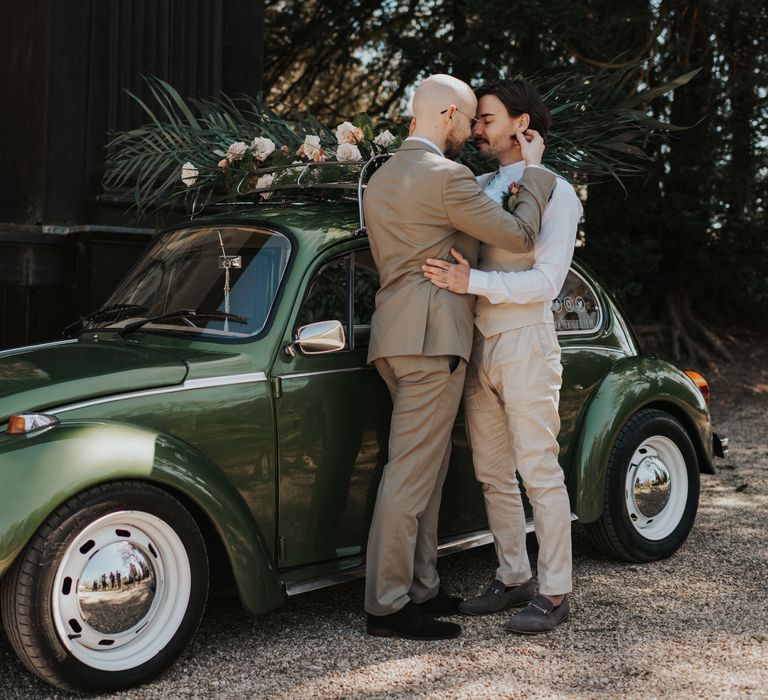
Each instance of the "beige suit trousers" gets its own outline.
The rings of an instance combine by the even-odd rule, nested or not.
[[[560,349],[553,323],[540,323],[505,332],[486,338],[476,331],[465,391],[465,412],[477,479],[482,483],[488,517],[499,562],[496,578],[508,586],[524,582],[532,576],[526,548],[526,524],[517,475],[521,477],[533,511],[535,531],[539,544],[538,567],[539,591],[544,594],[555,595],[571,592],[572,585],[571,510],[562,470],[558,462],[559,447],[557,440],[560,424],[558,409],[562,372]]]
[[[451,356],[413,356],[379,357],[374,364],[388,386],[393,402],[393,409],[389,447],[389,461],[384,467],[368,539],[365,604],[366,612],[376,615],[387,615],[398,611],[411,600],[421,603],[438,595],[439,579],[436,569],[438,517],[442,491],[451,452],[451,434],[461,399],[467,366],[465,360]]]

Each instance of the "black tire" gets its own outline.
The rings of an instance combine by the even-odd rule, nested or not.
[[[202,617],[207,597],[209,574],[206,550],[200,531],[191,515],[177,499],[161,489],[143,482],[125,481],[96,486],[66,501],[42,525],[0,583],[0,603],[4,625],[12,647],[25,665],[46,682],[64,689],[98,693],[116,691],[145,683],[162,673],[178,658],[193,637]],[[187,603],[161,603],[158,580],[151,566],[152,575],[132,565],[131,571],[142,572],[125,585],[124,591],[133,591],[151,600],[159,599],[155,610],[174,609],[173,625],[165,626],[171,639],[153,657],[133,667],[116,670],[103,670],[80,660],[62,639],[61,626],[57,629],[54,606],[56,574],[74,552],[72,546],[87,527],[97,527],[96,522],[124,511],[137,512],[150,517],[175,533],[174,562],[187,560],[192,582],[184,580],[189,592]],[[67,592],[72,589],[79,603],[82,596],[79,577],[76,584],[68,583]],[[109,607],[99,602],[99,613],[116,606],[116,600],[109,599]],[[137,631],[130,639],[139,640],[143,632]],[[100,550],[95,549],[89,557],[94,561]],[[153,630],[151,619],[143,629]],[[145,653],[155,654],[152,646]],[[174,599],[163,595],[162,601]],[[162,556],[162,545],[156,548]]]
[[[604,487],[604,509],[600,520],[585,525],[587,536],[597,549],[610,557],[631,562],[647,562],[667,558],[676,552],[686,540],[694,523],[698,507],[700,487],[698,459],[691,438],[677,419],[664,411],[653,409],[643,409],[634,414],[622,429],[614,445],[608,462]],[[630,513],[627,479],[631,461],[639,448],[658,436],[671,440],[684,460],[684,471],[687,477],[686,494],[680,494],[677,504],[664,516],[663,510],[658,516],[667,518],[669,533],[662,537],[647,538],[636,524],[637,513]],[[658,531],[659,536],[665,533]]]

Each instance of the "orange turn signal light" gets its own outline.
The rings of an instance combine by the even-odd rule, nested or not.
[[[10,417],[6,429],[6,434],[19,435],[27,434],[39,430],[52,427],[58,424],[59,419],[55,416],[44,414],[18,414]]]
[[[701,374],[694,371],[685,371],[685,374],[694,382],[701,393],[707,405],[710,403],[710,389],[708,383]]]
[[[23,416],[15,415],[17,416],[11,416],[8,422],[6,433],[10,434],[23,434],[27,432],[26,426],[26,422]]]

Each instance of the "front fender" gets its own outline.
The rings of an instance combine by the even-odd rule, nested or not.
[[[262,613],[279,606],[285,601],[277,573],[258,527],[241,497],[216,466],[183,442],[164,434],[146,428],[113,422],[80,421],[64,422],[42,433],[23,436],[2,436],[0,444],[0,577],[5,572],[49,514],[70,497],[97,484],[124,479],[137,479],[155,483],[182,494],[193,501],[207,516],[216,530],[228,555],[243,605],[249,612]]]
[[[696,449],[701,471],[714,473],[711,424],[709,411],[702,395],[692,381],[682,372],[668,363],[650,357],[632,356],[618,361],[601,383],[587,408],[574,455],[574,463],[570,471],[569,488],[573,500],[572,508],[582,522],[593,522],[601,517],[604,506],[604,487],[609,457],[619,433],[631,416],[642,408],[658,408],[674,415],[686,429]]]

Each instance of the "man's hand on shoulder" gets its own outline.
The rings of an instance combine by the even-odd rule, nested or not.
[[[437,259],[429,258],[421,268],[425,276],[437,287],[448,290],[457,294],[467,294],[469,282],[470,268],[469,263],[458,250],[452,248],[451,253],[458,263],[452,263]]]

